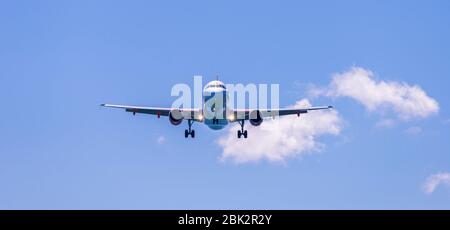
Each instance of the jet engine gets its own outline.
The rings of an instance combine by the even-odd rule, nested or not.
[[[183,116],[180,110],[172,110],[171,112],[170,110],[169,116],[169,120],[171,124],[176,126],[181,124],[183,120]]]
[[[250,114],[249,120],[250,122],[253,126],[257,126],[261,125],[261,124],[263,121],[263,119],[261,115],[260,111],[256,110],[257,111],[252,111]]]

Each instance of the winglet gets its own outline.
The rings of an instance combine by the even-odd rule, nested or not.
[[[105,106],[107,104],[100,104],[100,106]]]
[[[328,106],[329,109],[333,109],[335,107],[331,106]]]

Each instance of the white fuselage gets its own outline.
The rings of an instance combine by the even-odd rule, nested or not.
[[[228,96],[226,87],[222,82],[218,81],[210,81],[205,87],[203,91],[203,98],[204,124],[213,130],[217,130],[222,129],[228,124],[227,115],[227,100]]]

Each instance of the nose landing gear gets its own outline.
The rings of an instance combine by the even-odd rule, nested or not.
[[[242,130],[238,130],[237,135],[240,140],[241,136],[243,136],[246,140],[247,136],[247,130],[244,130],[244,124],[245,120],[238,121],[239,125],[240,123],[241,129]]]

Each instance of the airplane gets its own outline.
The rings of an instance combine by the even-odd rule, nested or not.
[[[299,116],[308,112],[316,110],[332,109],[332,106],[315,107],[305,108],[279,109],[239,109],[235,110],[228,107],[226,101],[228,97],[228,92],[224,83],[218,80],[214,80],[206,84],[203,90],[203,109],[187,108],[170,108],[148,107],[108,104],[101,104],[101,106],[113,108],[125,109],[125,111],[132,113],[156,115],[159,119],[162,115],[168,117],[171,124],[176,126],[181,124],[184,119],[188,121],[188,129],[185,130],[185,138],[195,138],[195,130],[191,129],[194,122],[203,123],[213,130],[219,130],[224,128],[229,124],[237,121],[242,128],[236,133],[239,139],[242,137],[247,138],[248,134],[244,127],[245,121],[249,121],[252,126],[259,126],[263,122],[264,118],[270,118],[278,116],[295,115]],[[217,100],[219,97],[222,101],[210,103],[212,99]]]

